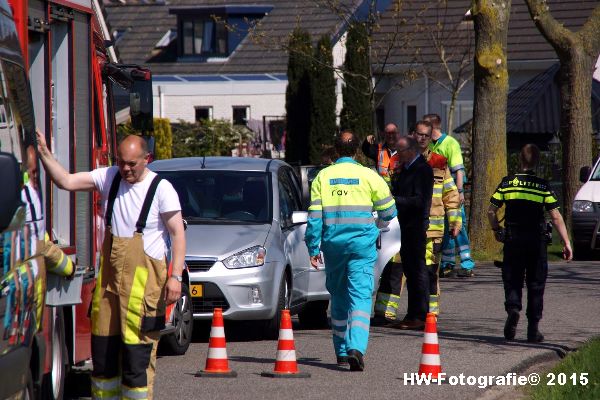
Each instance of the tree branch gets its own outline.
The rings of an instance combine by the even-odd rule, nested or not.
[[[572,43],[577,40],[575,34],[561,24],[551,15],[549,7],[546,0],[525,0],[531,16],[535,24],[546,39],[553,46],[557,52],[563,53],[567,52],[572,47]]]
[[[600,52],[600,4],[594,10],[586,22],[583,26],[578,33],[578,35],[584,47],[589,54],[594,57],[597,57]]]

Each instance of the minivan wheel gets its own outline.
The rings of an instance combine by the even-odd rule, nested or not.
[[[173,324],[175,327],[175,332],[163,337],[161,341],[165,346],[168,353],[174,355],[181,355],[185,354],[190,344],[192,338],[193,324],[193,318],[191,306],[191,297],[188,285],[186,283],[182,283],[182,287],[180,299],[176,303],[173,309]]]
[[[290,284],[288,275],[284,273],[284,277],[281,281],[278,297],[277,308],[275,313],[272,319],[265,321],[264,333],[264,337],[269,340],[274,340],[278,338],[281,315],[281,311],[284,309],[289,309],[290,301]]]
[[[64,333],[64,317],[62,307],[52,308],[52,319],[51,338],[52,348],[51,371],[44,376],[42,387],[43,398],[51,400],[58,400],[63,398],[65,386],[67,358]]]
[[[325,329],[329,327],[327,315],[327,311],[329,304],[329,300],[323,300],[321,301],[314,301],[307,304],[298,315],[299,321],[303,328],[310,329]]]

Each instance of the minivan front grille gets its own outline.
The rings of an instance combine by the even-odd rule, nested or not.
[[[222,312],[228,310],[230,306],[221,290],[214,283],[208,282],[192,282],[192,284],[203,284],[203,297],[192,297],[192,313],[212,313],[215,308],[222,308]]]
[[[188,260],[190,259],[186,260],[186,264],[188,267],[190,272],[204,272],[209,271],[211,267],[215,264],[215,260]]]

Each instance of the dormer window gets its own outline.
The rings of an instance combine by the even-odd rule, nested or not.
[[[227,39],[227,28],[223,22],[217,22],[214,18],[208,17],[195,17],[197,18],[182,19],[181,24],[182,39],[181,47],[183,56],[208,56],[227,57],[228,53]]]
[[[180,6],[170,8],[169,13],[177,15],[177,51],[179,59],[204,62],[209,61],[220,61],[229,56],[241,42],[253,25],[267,14],[274,7],[267,5],[225,5],[221,6]]]

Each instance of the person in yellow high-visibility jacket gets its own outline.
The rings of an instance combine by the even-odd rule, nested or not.
[[[331,295],[331,319],[334,349],[340,365],[349,362],[351,371],[360,371],[364,369],[363,356],[367,349],[374,282],[373,271],[377,257],[376,242],[379,235],[379,230],[371,212],[377,211],[379,220],[388,221],[396,216],[396,206],[387,183],[375,172],[361,165],[353,159],[360,143],[351,131],[344,131],[337,137],[335,147],[340,158],[332,165],[320,171],[311,186],[311,200],[305,238],[312,266],[316,268],[321,261],[320,249],[325,257],[326,286]]]

